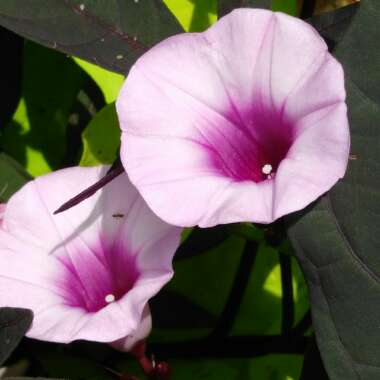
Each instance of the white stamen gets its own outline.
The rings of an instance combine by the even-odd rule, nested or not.
[[[79,7],[82,12],[85,8],[85,5],[84,4],[80,4]]]
[[[273,170],[272,165],[268,164],[265,164],[262,168],[262,173],[266,175],[269,175],[272,171]]]
[[[106,294],[105,301],[108,303],[110,303],[115,301],[115,296],[112,294],[108,294],[107,296]]]

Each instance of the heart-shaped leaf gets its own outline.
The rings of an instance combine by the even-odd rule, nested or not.
[[[331,380],[371,380],[380,378],[380,254],[380,166],[378,161],[380,142],[380,57],[379,44],[380,32],[374,27],[378,22],[380,15],[380,3],[376,0],[362,0],[359,8],[342,34],[338,24],[330,24],[330,35],[334,35],[334,27],[339,37],[333,52],[343,65],[345,70],[348,106],[352,140],[351,154],[348,171],[344,179],[337,184],[334,189],[300,215],[286,218],[290,224],[289,235],[295,247],[299,261],[309,284],[312,307],[313,319],[317,340],[325,366]],[[333,20],[336,16],[326,16]]]
[[[320,15],[315,16],[310,19],[305,20],[315,27],[325,40],[329,46],[330,50],[333,50],[338,42],[341,40],[348,29],[355,14],[359,7],[359,3],[355,3],[348,6],[340,8],[333,12],[324,13]]]
[[[82,58],[108,69],[125,74],[138,57],[154,44],[171,35],[182,31],[181,26],[162,1],[155,0],[35,0],[1,0],[0,5],[0,24],[27,38],[31,39],[44,45]]]
[[[14,350],[29,328],[32,322],[33,318],[33,313],[29,310],[25,309],[21,309],[11,308],[6,307],[4,308],[0,308],[0,365],[5,362],[13,350]]]

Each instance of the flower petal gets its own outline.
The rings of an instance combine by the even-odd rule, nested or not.
[[[0,227],[2,226],[4,213],[5,213],[6,205],[7,204],[1,204],[0,202]]]
[[[322,194],[329,190],[339,179],[343,177],[346,169],[350,146],[346,104],[340,102],[312,113],[300,120],[297,125],[301,132],[286,157],[282,162],[276,175],[274,202],[274,220],[290,212],[302,209]]]
[[[78,185],[85,187],[97,182],[109,168],[104,166],[95,168],[70,168],[41,177],[27,184],[9,200],[4,216],[3,225],[0,229],[0,306],[26,307],[34,311],[34,323],[27,336],[39,339],[66,343],[79,339],[108,342],[124,339],[126,348],[141,327],[143,313],[149,299],[154,296],[171,277],[173,273],[171,265],[173,255],[179,243],[180,229],[162,222],[147,206],[124,174],[120,176],[92,197],[62,214],[53,215],[53,211],[61,204],[81,190]]]
[[[152,319],[148,304],[144,309],[142,316],[142,320],[140,322],[137,330],[132,334],[126,337],[111,343],[111,346],[121,351],[128,351],[134,347],[137,343],[141,341],[148,336],[151,330],[152,326]]]
[[[305,206],[329,189],[344,173],[347,162],[347,151],[349,144],[348,126],[344,103],[345,98],[344,83],[341,66],[331,57],[323,40],[313,28],[301,20],[284,14],[252,9],[239,9],[224,17],[204,33],[178,35],[161,42],[141,57],[130,72],[117,100],[117,107],[122,133],[121,158],[129,177],[153,211],[164,220],[175,225],[208,227],[216,224],[243,221],[269,223],[280,216]],[[335,140],[339,157],[331,153],[329,144],[317,170],[315,152],[324,153],[321,147],[312,147],[306,136],[315,133],[315,145]],[[310,169],[325,173],[323,179],[313,178],[309,196],[305,195],[304,187],[296,187],[301,178],[308,179]],[[330,128],[325,128],[322,123],[306,122],[308,114],[329,112]],[[308,165],[298,165],[295,157],[307,155],[301,145],[307,139],[311,157],[303,159]],[[285,196],[292,197],[285,207]],[[317,131],[303,132],[311,126]]]

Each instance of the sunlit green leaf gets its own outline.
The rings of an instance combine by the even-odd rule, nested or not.
[[[3,134],[0,138],[0,144],[3,150],[16,159],[34,176],[40,175],[61,167],[65,156],[67,143],[66,138],[66,128],[71,110],[77,98],[79,92],[86,78],[82,70],[69,59],[63,55],[29,42],[25,44],[24,55],[24,61],[22,98],[11,123],[3,130]]]
[[[193,32],[206,30],[210,25],[216,21],[217,0],[164,0],[165,3],[177,18],[185,30]]]
[[[279,11],[295,16],[298,14],[298,5],[299,1],[297,0],[272,0],[272,10],[275,11]]]
[[[83,154],[80,163],[83,166],[92,166],[100,164],[112,164],[117,157],[120,140],[120,131],[114,103],[112,103],[101,110],[91,121],[85,130],[82,135],[83,145]]]
[[[125,78],[123,75],[115,73],[83,60],[74,57],[75,62],[91,77],[100,88],[104,95],[106,103],[111,103],[115,101]]]

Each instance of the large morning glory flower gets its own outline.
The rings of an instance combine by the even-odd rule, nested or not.
[[[62,214],[53,216],[53,211],[76,191],[79,186],[87,187],[103,176],[108,168],[104,166],[93,168],[69,168],[39,178],[27,184],[10,199],[6,206],[2,205],[0,211],[0,306],[30,308],[34,313],[33,325],[26,336],[43,340],[66,343],[79,339],[111,343],[117,348],[127,350],[149,333],[151,324],[148,302],[172,276],[172,257],[179,243],[180,229],[169,225],[159,219],[147,206],[125,175],[120,176],[94,196]]]
[[[333,186],[346,170],[350,142],[345,100],[344,77],[341,65],[329,54],[326,44],[314,29],[303,21],[287,15],[263,10],[239,9],[224,17],[204,33],[181,34],[167,39],[155,46],[138,60],[129,74],[116,103],[122,130],[121,158],[129,177],[153,211],[167,222],[182,226],[198,225],[204,227],[225,223],[244,221],[268,223],[286,214],[303,208]]]

